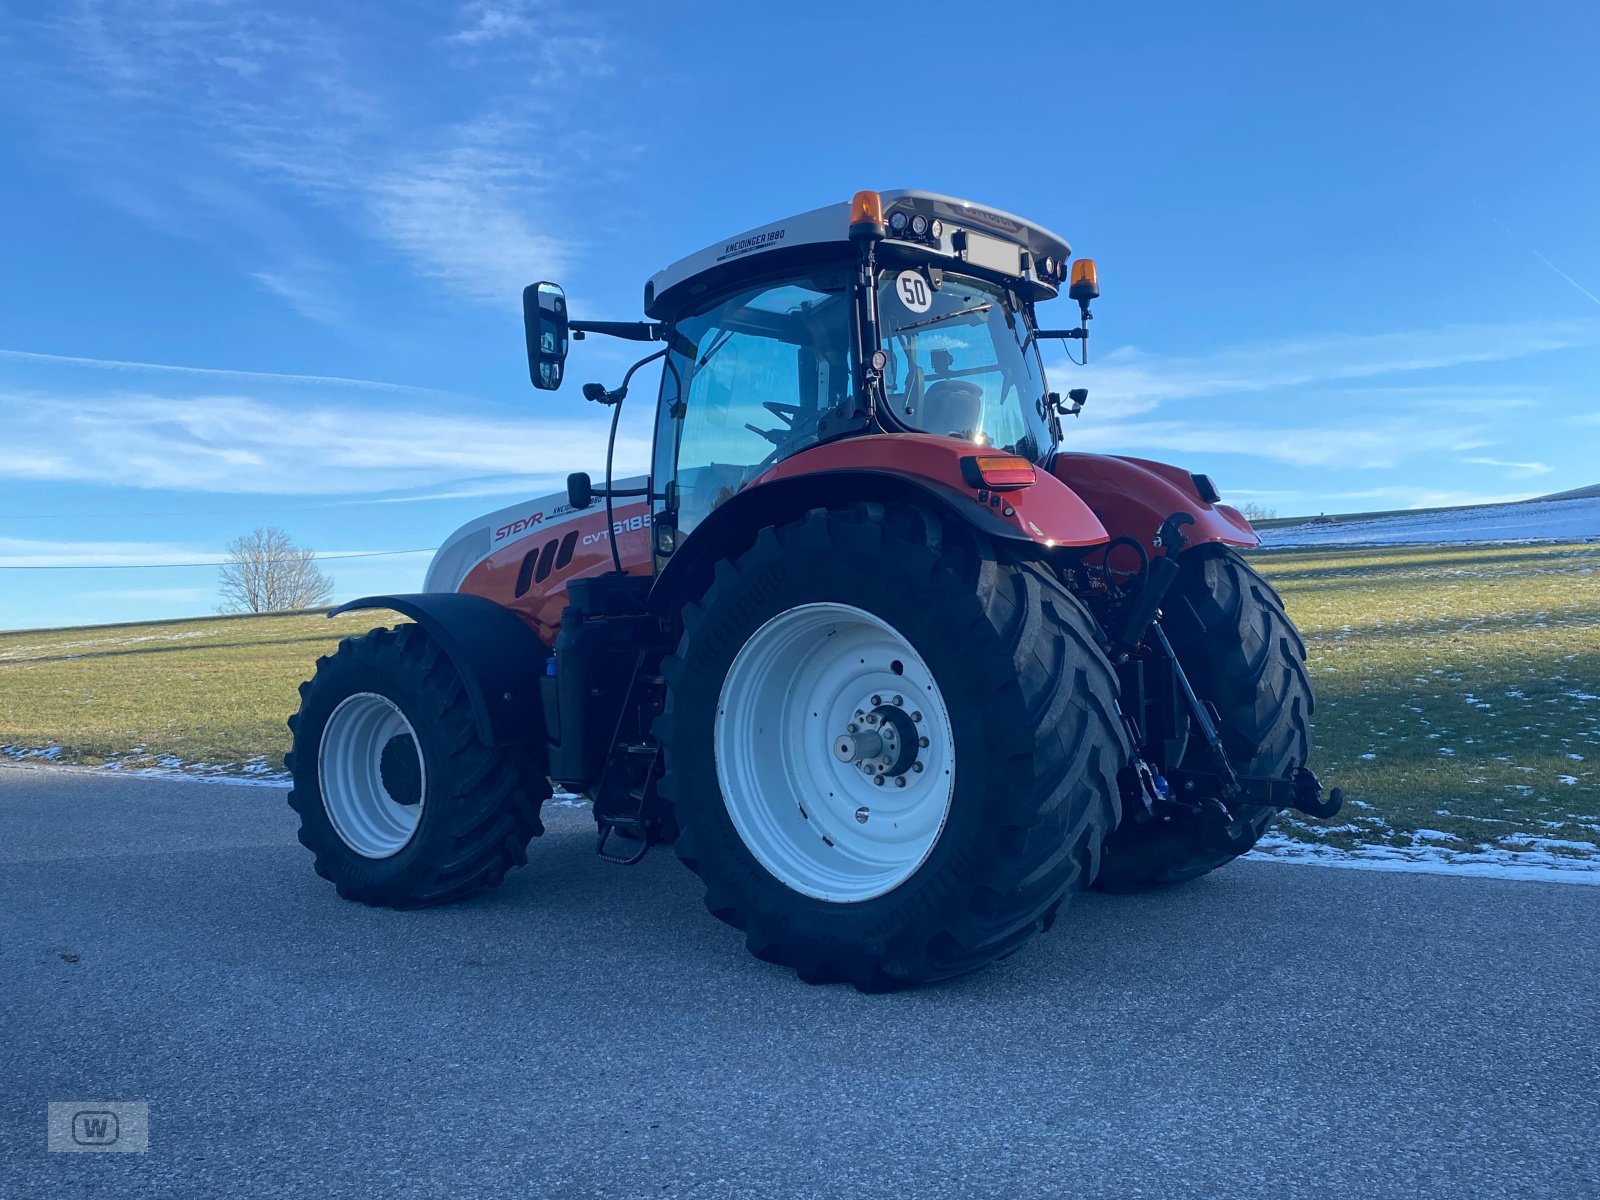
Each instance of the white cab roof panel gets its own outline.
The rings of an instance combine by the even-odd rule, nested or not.
[[[811,245],[848,244],[851,204],[844,201],[750,229],[684,258],[652,276],[649,286],[647,310],[672,290],[695,277],[736,260],[757,258],[770,251]],[[1028,249],[1037,261],[1050,256],[1062,261],[1070,256],[1070,248],[1064,239],[1032,221],[974,202],[925,191],[905,189],[881,192],[886,217],[896,207],[911,209],[940,219],[947,225],[940,250],[954,254],[950,244],[953,231],[968,230],[1000,238]]]

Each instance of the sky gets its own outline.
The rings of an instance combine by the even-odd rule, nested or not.
[[[1162,458],[1212,475],[1227,498],[1292,516],[1531,497],[1600,482],[1600,93],[1592,86],[1600,7],[1575,3],[1073,4],[644,3],[495,0],[257,4],[234,0],[0,0],[0,628],[137,620],[215,612],[221,548],[256,525],[277,525],[324,557],[338,598],[419,587],[432,548],[472,516],[560,488],[567,471],[602,467],[607,415],[578,394],[582,380],[618,381],[634,346],[598,338],[574,345],[567,386],[552,395],[528,387],[519,290],[538,278],[562,282],[577,316],[635,320],[650,273],[725,236],[873,188],[922,187],[1030,216],[1099,261],[1101,287],[1087,368],[1046,358],[1054,388],[1089,387],[1089,406],[1067,429],[1069,448]],[[642,470],[649,455],[651,388],[635,385],[618,446],[618,470]],[[1067,300],[1040,316],[1073,324]]]

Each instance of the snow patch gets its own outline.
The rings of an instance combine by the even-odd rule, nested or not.
[[[1402,847],[1370,845],[1347,850],[1303,842],[1269,832],[1246,857],[1284,863],[1349,869],[1438,874],[1514,880],[1600,885],[1600,858],[1574,858],[1533,847],[1523,850],[1485,848],[1475,851],[1461,851],[1433,845]],[[1593,843],[1558,843],[1600,851]]]

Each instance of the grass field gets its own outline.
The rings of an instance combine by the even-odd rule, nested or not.
[[[1255,555],[1254,562],[1278,587],[1307,640],[1319,704],[1316,719],[1318,770],[1343,786],[1353,801],[1332,824],[1280,818],[1280,832],[1332,845],[1535,850],[1559,856],[1596,856],[1600,825],[1600,544],[1561,546],[1468,546],[1282,551]]]
[[[1600,544],[1560,546],[1464,546],[1262,552],[1253,561],[1278,586],[1307,639],[1318,695],[1316,768],[1351,797],[1345,812],[1328,824],[1282,817],[1278,831],[1287,838],[1326,846],[1509,852],[1561,857],[1600,857]],[[340,637],[368,627],[372,613],[327,620],[320,613],[0,634],[0,754],[90,764],[190,766],[257,774],[280,770],[288,739],[283,719],[297,706],[296,686]]]
[[[297,685],[311,674],[317,656],[332,652],[341,637],[365,631],[373,622],[369,612],[330,619],[320,613],[250,616],[0,634],[0,754],[95,765],[113,763],[129,767],[196,765],[244,774],[278,771],[289,745],[285,719],[298,705]]]

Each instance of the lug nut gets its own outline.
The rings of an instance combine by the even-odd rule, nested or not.
[[[878,786],[884,786],[884,780],[883,776],[879,775],[874,777],[874,783]]]
[[[853,722],[847,725],[847,733],[852,734],[858,732],[858,725]]]
[[[921,737],[919,740],[919,747],[926,748],[930,745],[929,739],[926,737]]]
[[[912,720],[917,723],[923,722],[923,714],[919,711],[913,711],[912,716]]]
[[[869,714],[866,718],[866,723],[869,725],[876,725],[879,723],[879,719],[876,714]]]
[[[919,761],[912,763],[912,771],[916,773],[921,773],[924,769],[924,765]]]
[[[902,696],[897,695],[892,698],[892,704],[897,707],[903,706],[904,701]]]
[[[874,706],[882,705],[882,700],[881,696],[876,694],[872,696],[871,701]]]
[[[898,776],[896,779],[896,786],[902,788],[906,786],[907,782],[904,776]]]

